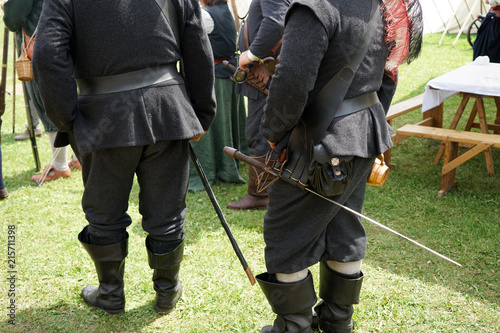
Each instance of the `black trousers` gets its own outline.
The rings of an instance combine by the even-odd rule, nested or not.
[[[361,222],[361,218],[315,195],[290,184],[283,180],[279,180],[270,186],[268,208],[264,218],[264,239],[266,244],[265,253],[266,268],[269,273],[293,273],[311,266],[321,261],[326,261],[330,260],[342,262],[358,261],[364,258],[366,251],[366,232]],[[362,212],[366,183],[371,171],[375,158],[368,158],[354,157],[352,178],[344,193],[331,198],[336,201],[358,212]]]
[[[84,191],[82,199],[82,207],[89,224],[88,232],[92,237],[107,238],[112,238],[124,233],[126,229],[131,223],[131,217],[127,214],[129,198],[136,174],[140,189],[139,194],[139,211],[142,216],[142,227],[153,239],[163,242],[175,242],[184,239],[184,224],[186,209],[186,196],[188,183],[189,163],[188,139],[178,141],[162,141],[152,145],[144,146],[114,148],[84,153],[78,152],[78,157],[81,164],[84,186]]]

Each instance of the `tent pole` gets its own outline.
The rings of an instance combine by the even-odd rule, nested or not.
[[[445,24],[444,19],[439,11],[437,6],[436,5],[435,0],[432,0],[432,2],[434,6],[435,10],[439,16],[441,20],[441,24],[442,22],[443,27],[445,27]],[[451,5],[450,6],[451,8]],[[425,19],[425,16],[424,17]]]
[[[452,7],[453,13],[452,17],[451,17],[446,25],[445,30],[444,30],[441,38],[438,44],[438,47],[441,46],[442,42],[444,38],[451,26],[453,19],[456,19],[456,15],[455,14],[456,12],[462,4],[463,3],[459,3],[456,10]],[[451,7],[451,4],[450,5]]]
[[[481,5],[482,0],[476,0],[476,1],[471,8],[467,17],[458,34],[452,46],[452,48],[455,46],[464,29],[466,29],[467,28],[469,24],[469,20],[472,18],[472,14],[474,11],[477,5]],[[480,10],[480,7],[479,8]]]
[[[237,30],[238,34],[239,33],[240,27],[240,22],[239,18],[238,13],[236,2],[236,0],[231,0],[231,6],[233,13],[234,18]]]

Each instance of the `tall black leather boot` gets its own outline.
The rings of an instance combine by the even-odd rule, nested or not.
[[[173,311],[177,302],[182,294],[182,286],[179,277],[180,264],[183,259],[184,247],[184,242],[182,242],[172,251],[162,254],[158,254],[153,252],[149,243],[149,235],[146,239],[146,246],[148,254],[148,260],[150,268],[154,269],[153,274],[154,289],[156,292],[156,299],[155,312],[162,314],[167,314]]]
[[[361,272],[359,278],[347,279],[337,275],[325,262],[320,262],[320,290],[319,295],[322,300],[315,308],[317,324],[323,333],[351,333],[354,326],[352,320],[353,304],[359,304],[359,297],[363,279],[363,273]]]
[[[128,233],[124,240],[118,243],[109,245],[91,245],[85,228],[77,237],[94,262],[99,282],[99,286],[87,286],[82,289],[81,295],[85,302],[93,307],[103,310],[110,315],[117,315],[123,313],[125,306],[124,283],[123,279],[125,266],[125,259],[128,253]]]
[[[307,276],[304,280],[293,283],[280,283],[271,275],[267,273],[260,274],[256,278],[273,311],[277,316],[274,322],[273,326],[267,326],[262,329],[261,333],[311,333],[312,308],[317,300],[314,288],[312,275],[309,271]]]

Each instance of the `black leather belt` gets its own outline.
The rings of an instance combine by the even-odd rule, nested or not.
[[[136,71],[109,76],[99,77],[88,79],[75,79],[78,86],[78,94],[81,95],[106,94],[132,90],[146,87],[151,85],[181,77],[174,64],[170,64],[156,67],[151,67]]]
[[[335,118],[341,117],[350,114],[357,112],[370,107],[374,105],[379,102],[378,96],[376,92],[370,92],[372,93],[367,93],[363,95],[349,99],[345,99],[340,106],[338,110],[335,115]]]

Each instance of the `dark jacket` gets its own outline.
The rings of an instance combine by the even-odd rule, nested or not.
[[[4,3],[4,14],[3,18],[5,25],[9,30],[17,33],[17,43],[18,51],[19,53],[23,34],[22,30],[23,26],[28,36],[31,36],[35,30],[42,10],[43,0],[10,0]]]
[[[320,0],[313,2],[305,0],[295,0],[287,13],[280,62],[276,70],[269,92],[260,131],[265,138],[272,142],[279,142],[287,132],[294,128],[304,111],[324,85],[346,64],[361,40],[371,13],[371,0],[364,0],[362,4],[348,0]],[[392,146],[391,136],[392,130],[385,120],[385,111],[381,103],[377,103],[373,107],[333,120],[322,142],[332,156],[349,156],[372,157],[378,156]],[[371,92],[378,92],[382,85],[385,63],[388,51],[384,41],[384,21],[380,18],[374,37],[349,89],[345,98],[353,98]]]
[[[215,115],[214,79],[213,58],[208,38],[202,27],[200,6],[197,0],[173,0],[180,36],[180,45],[178,45],[172,30],[156,2],[152,0],[95,1],[87,0],[46,0],[41,14],[35,46],[33,64],[37,83],[49,116],[59,130],[64,132],[73,131],[79,148],[83,151],[152,144],[158,141],[186,139],[199,134],[208,129]],[[114,93],[78,96],[75,79],[88,79],[127,73],[148,68],[177,63],[183,57],[185,80],[175,79],[138,89]]]
[[[491,62],[496,63],[500,63],[500,17],[496,17],[496,14],[490,11],[483,20],[477,32],[477,37],[474,43],[473,48],[473,60],[480,56],[488,56]]]

